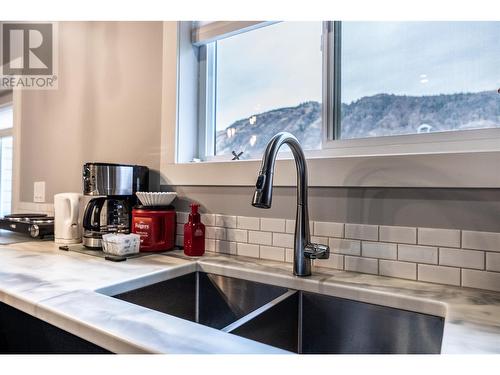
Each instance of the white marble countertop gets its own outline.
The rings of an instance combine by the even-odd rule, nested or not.
[[[318,268],[314,269],[313,277],[299,278],[292,275],[292,265],[265,260],[219,255],[207,255],[198,259],[185,257],[178,251],[163,255],[152,255],[116,263],[74,252],[62,252],[53,242],[30,242],[0,246],[0,301],[12,306],[113,352],[128,353],[284,353],[278,349],[217,330],[125,302],[108,296],[123,291],[137,288],[197,270],[346,298],[445,317],[442,353],[500,353],[500,293],[454,287]]]

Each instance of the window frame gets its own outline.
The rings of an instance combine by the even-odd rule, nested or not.
[[[485,139],[485,134],[477,134],[478,140],[473,140],[465,152],[462,140],[448,142],[447,146],[436,140],[432,144],[420,143],[418,152],[414,152],[404,144],[393,144],[378,152],[379,145],[365,145],[372,140],[362,139],[364,145],[346,145],[336,148],[325,148],[317,154],[306,151],[310,187],[363,187],[446,188],[500,188],[500,173],[497,173],[500,162],[500,129],[489,129],[499,131]],[[197,156],[199,141],[199,113],[195,120],[180,113],[187,108],[187,112],[196,111],[199,105],[198,85],[199,81],[198,60],[193,58],[192,21],[164,21],[163,26],[163,54],[160,181],[171,186],[234,186],[253,187],[261,163],[259,159],[232,161],[227,159],[193,162]],[[274,186],[296,186],[295,164],[291,154],[281,153],[276,163]],[[17,143],[15,142],[15,166],[19,162],[16,156]],[[434,136],[443,136],[439,132]],[[459,133],[475,131],[470,130]]]
[[[12,127],[4,129],[0,129],[0,138],[2,138],[8,136],[12,136],[13,134],[14,123],[13,122]],[[5,107],[12,107],[12,111],[13,109],[13,102],[5,102],[7,103],[0,104],[0,110]]]
[[[198,157],[203,160],[213,160],[216,156],[216,146],[215,142],[216,136],[216,132],[215,128],[216,124],[216,99],[217,81],[216,77],[217,65],[217,42],[201,45],[199,48],[199,97],[198,101],[199,105],[198,116],[198,134],[199,144]]]
[[[446,152],[470,152],[491,149],[500,151],[500,146],[495,148],[491,143],[492,138],[500,141],[500,128],[478,129],[439,132],[422,134],[391,135],[379,137],[369,137],[350,139],[340,139],[341,129],[341,58],[342,26],[341,21],[323,21],[322,48],[323,55],[322,70],[322,146],[320,150],[305,150],[306,157],[330,157],[340,155],[355,155],[417,153]],[[219,161],[228,161],[232,160],[232,155],[216,155],[215,135],[216,89],[217,46],[216,39],[207,44],[199,45],[199,82],[198,153],[197,158],[204,162]],[[281,152],[280,158],[292,158],[291,152]],[[240,33],[251,32],[255,28],[243,28]],[[259,157],[253,155],[249,160],[259,160]],[[239,34],[233,31],[228,37]],[[267,26],[273,23],[267,23],[263,27]]]
[[[342,21],[325,21],[332,24],[328,29],[329,39],[325,47],[328,55],[325,59],[324,84],[331,84],[333,100],[324,95],[324,102],[328,103],[328,108],[324,108],[327,114],[331,108],[332,117],[327,124],[326,135],[323,140],[321,150],[312,155],[321,156],[350,155],[354,156],[402,154],[421,154],[451,152],[463,152],[500,151],[500,128],[474,129],[455,131],[448,131],[419,134],[392,135],[376,137],[363,137],[352,139],[341,139],[341,72],[342,66],[341,57],[342,35]]]
[[[216,111],[216,101],[217,79],[216,75],[217,63],[217,40],[211,40],[210,43],[204,44],[199,46],[199,95],[198,99],[199,107],[198,129],[199,139],[199,148],[198,159],[207,162],[219,162],[231,160],[233,155],[216,155],[216,147],[215,143],[216,125],[215,115]],[[321,48],[323,49],[322,66],[322,99],[324,102],[330,85],[325,85],[324,73],[326,74],[325,66],[329,63],[329,54],[324,52],[328,47],[328,35],[331,21],[322,21],[322,33]],[[325,115],[325,106],[322,104],[322,146],[325,141],[327,136],[327,130],[330,125],[330,120]],[[228,36],[232,36],[252,31],[256,28],[244,28],[239,32],[233,32]],[[281,152],[279,157],[292,157],[291,152]],[[261,27],[269,26],[280,22],[272,22],[264,21]],[[244,160],[260,160],[260,156],[248,158]],[[306,156],[312,150],[306,150]],[[328,73],[332,70],[328,68]]]
[[[0,129],[0,173],[2,170],[2,144],[1,140],[6,137],[12,137],[13,148],[14,146],[14,115],[12,121],[12,127],[4,129]],[[13,170],[14,164],[13,162],[12,169],[11,194],[10,209],[9,211],[12,212],[14,195],[13,193],[14,177],[14,172]],[[6,107],[11,107],[14,112],[14,105],[13,101],[8,101],[5,103],[0,104],[0,110]],[[2,190],[2,178],[0,178],[0,194]],[[12,159],[14,159],[14,151],[12,154]],[[1,199],[1,193],[0,196]],[[1,201],[0,204],[1,207]]]

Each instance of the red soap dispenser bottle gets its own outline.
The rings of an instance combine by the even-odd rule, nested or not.
[[[202,256],[205,251],[205,228],[204,224],[200,220],[200,215],[198,212],[199,205],[194,203],[190,205],[191,209],[189,216],[188,222],[184,226],[184,251],[185,255],[190,256]]]

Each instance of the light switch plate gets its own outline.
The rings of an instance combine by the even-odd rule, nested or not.
[[[45,181],[37,181],[39,182],[34,182],[34,194],[33,201],[36,203],[44,203],[45,201]]]

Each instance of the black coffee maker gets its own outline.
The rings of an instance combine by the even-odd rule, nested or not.
[[[102,235],[109,233],[129,233],[132,207],[138,202],[134,192],[141,191],[148,191],[149,169],[143,166],[103,163],[86,163],[83,167],[83,195],[94,197],[87,204],[83,218],[83,246],[97,250],[102,248]]]

